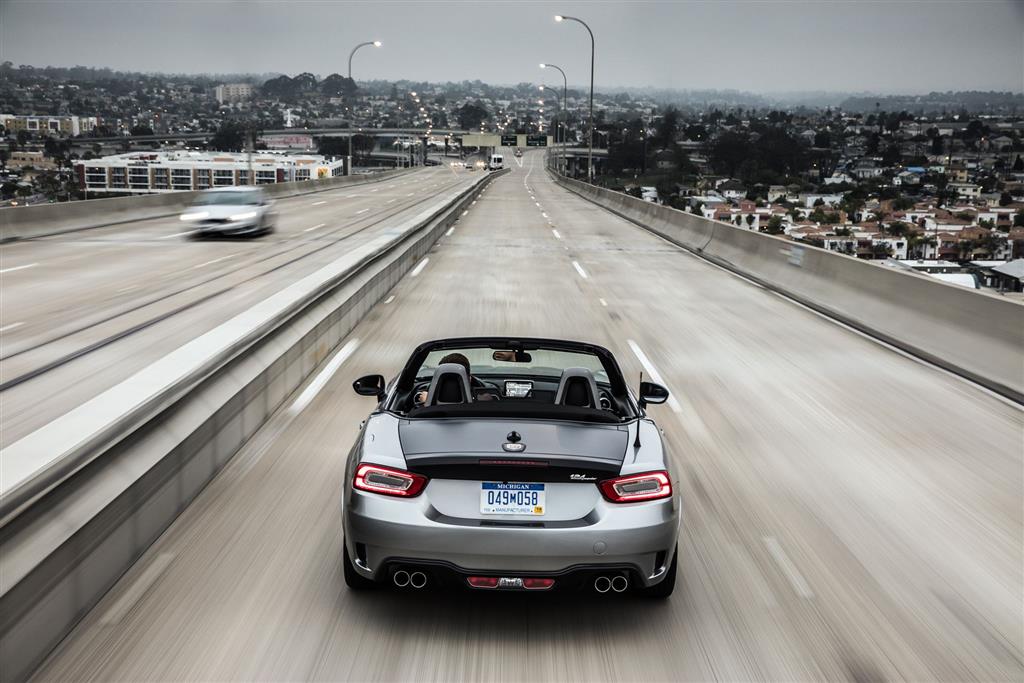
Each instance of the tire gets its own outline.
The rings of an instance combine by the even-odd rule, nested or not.
[[[357,591],[371,589],[376,587],[376,583],[372,580],[364,577],[358,573],[354,567],[347,548],[347,543],[343,540],[343,569],[345,582],[349,589]]]
[[[650,598],[659,599],[668,599],[672,594],[675,586],[677,570],[678,550],[677,545],[673,555],[673,559],[662,581],[650,587],[644,588],[639,591],[640,595]]]

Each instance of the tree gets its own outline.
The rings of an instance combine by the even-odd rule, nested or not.
[[[354,96],[357,90],[356,84],[354,80],[340,75],[336,73],[332,73],[325,78],[319,85],[320,92],[326,96],[331,97],[335,97],[339,96],[350,97]]]
[[[1021,209],[1015,214],[1013,222],[1013,227],[1024,227],[1024,209]]]
[[[237,152],[242,150],[246,142],[246,129],[242,124],[232,121],[225,121],[218,130],[212,137],[209,143],[209,147],[218,151],[233,151]]]
[[[654,137],[654,142],[659,145],[662,149],[666,149],[673,145],[680,125],[680,115],[678,110],[674,107],[670,107],[666,109],[657,125]]]
[[[748,227],[753,225],[755,218],[753,214],[747,214],[745,218],[746,224],[747,222]]]
[[[1013,172],[1024,172],[1024,159],[1018,154],[1012,167]]]
[[[902,221],[893,221],[882,230],[887,233],[895,237],[902,237],[908,235],[910,229],[909,225]]]
[[[781,217],[777,215],[773,215],[762,229],[769,234],[774,235],[784,234],[784,225]]]
[[[130,129],[130,134],[133,136],[151,136],[155,134],[153,130],[150,126],[142,124],[137,124]]]
[[[460,127],[465,130],[471,130],[479,128],[482,122],[489,117],[489,111],[478,102],[472,104],[468,103],[456,110],[456,114]]]
[[[941,136],[937,135],[931,139],[930,152],[933,155],[942,155],[944,150],[943,139]]]

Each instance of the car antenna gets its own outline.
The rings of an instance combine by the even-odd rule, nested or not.
[[[640,434],[640,427],[641,417],[638,413],[637,423],[636,424],[637,430],[633,446],[636,450],[641,447]],[[640,383],[642,386],[643,380],[643,374],[641,370],[640,375]],[[638,403],[639,406],[639,400]]]

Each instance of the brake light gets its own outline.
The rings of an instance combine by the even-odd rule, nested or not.
[[[625,476],[599,482],[598,486],[603,496],[612,503],[626,503],[666,498],[672,495],[671,481],[666,470]]]
[[[361,464],[357,469],[353,482],[353,487],[359,490],[401,497],[414,497],[419,495],[429,480],[425,476],[397,469],[377,465]]]
[[[549,578],[536,578],[528,577],[523,579],[523,588],[530,590],[545,590],[551,588],[554,584],[556,580]]]

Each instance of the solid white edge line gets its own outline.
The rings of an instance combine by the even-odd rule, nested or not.
[[[762,539],[769,552],[788,580],[797,594],[804,599],[810,599],[814,598],[814,594],[806,580],[796,567],[775,538],[770,536],[765,536]]]
[[[312,206],[317,206],[322,205],[326,203],[326,200],[322,200],[320,201],[314,202],[313,201]]]
[[[180,232],[162,236],[157,239],[168,239],[188,235],[193,234],[196,230],[190,230],[188,231]]]
[[[410,275],[411,277],[415,277],[419,275],[429,262],[429,257],[424,257],[420,262],[411,272]]]
[[[584,279],[588,279],[588,275],[582,267],[575,259],[572,263],[573,266],[581,277]]]
[[[650,378],[656,383],[666,387],[668,386],[656,368],[636,342],[630,338],[627,343]],[[678,414],[683,413],[682,407],[676,398],[675,393],[670,390],[668,402],[671,409]]]
[[[309,232],[323,227],[327,224],[322,223],[311,227],[304,230],[304,232]]]
[[[367,209],[363,209],[356,212],[355,215],[359,215],[366,212],[370,210],[369,208],[365,208]]]
[[[0,327],[0,333],[6,332],[14,329],[24,325],[24,322],[15,322],[2,327]]]
[[[394,302],[395,297],[394,295],[390,295],[383,303],[386,304],[390,304],[393,300]]]
[[[300,394],[288,409],[290,414],[298,414],[311,402],[331,378],[342,364],[355,352],[359,345],[359,339],[350,339],[332,358]]]
[[[209,261],[193,266],[193,269],[197,269],[205,266],[214,264],[234,257],[238,255],[237,251],[236,253],[231,254]]]
[[[12,267],[4,269],[0,269],[0,274],[26,269],[34,267],[38,265],[38,263],[32,263],[25,265]]]

